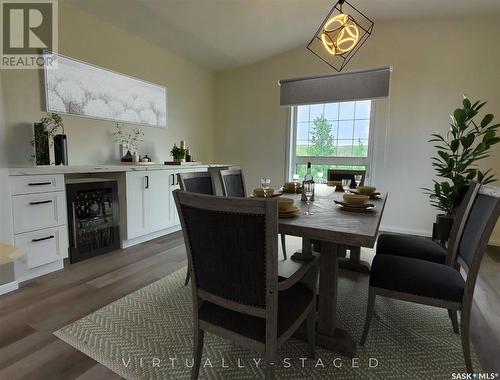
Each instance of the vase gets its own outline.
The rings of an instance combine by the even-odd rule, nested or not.
[[[59,134],[54,136],[54,157],[55,165],[68,165],[67,139],[66,135],[62,134]]]
[[[50,165],[50,158],[49,143],[48,134],[43,124],[41,123],[34,123],[34,141],[35,157],[35,161],[36,165]]]
[[[121,158],[121,162],[132,162],[132,155],[130,151],[131,150],[127,150],[127,153]]]

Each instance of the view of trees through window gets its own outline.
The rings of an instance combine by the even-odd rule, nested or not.
[[[368,153],[369,126],[370,122],[371,100],[347,102],[297,106],[297,125],[296,156],[346,157],[367,157]]]
[[[335,164],[335,158],[347,158],[351,157],[362,158],[367,158],[368,154],[371,100],[297,106],[296,117],[296,140],[295,149],[296,157],[301,159],[295,164],[295,172],[302,177],[306,171],[305,161],[311,161],[313,177],[317,178],[317,172],[323,172],[325,182],[328,169],[365,169],[365,166],[353,165],[345,165],[345,159],[343,165]],[[327,165],[316,163],[314,157],[332,157],[331,164]]]

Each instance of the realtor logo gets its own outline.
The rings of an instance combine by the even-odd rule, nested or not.
[[[0,68],[31,69],[36,69],[43,68],[45,61],[43,50],[57,52],[57,27],[58,23],[57,16],[57,0],[32,0],[28,1],[10,0],[0,0],[1,24],[1,55]]]

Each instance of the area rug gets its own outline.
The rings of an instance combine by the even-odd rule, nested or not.
[[[154,283],[120,299],[55,332],[56,336],[127,379],[189,379],[192,362],[192,346],[191,287],[183,285],[186,269],[184,268]],[[351,360],[318,347],[316,359],[308,359],[306,342],[293,338],[280,350],[280,358],[275,368],[275,377],[285,379],[429,379],[451,379],[453,374],[466,372],[459,335],[453,333],[451,323],[445,310],[378,297],[375,308],[376,312],[365,347],[359,347],[356,358]],[[210,334],[205,334],[205,342],[200,375],[200,379],[254,379],[263,377],[262,364],[259,355]],[[338,312],[338,326],[349,331],[358,343],[364,322],[369,276],[348,271],[342,271],[339,281]],[[477,357],[473,355],[474,367],[479,368]]]

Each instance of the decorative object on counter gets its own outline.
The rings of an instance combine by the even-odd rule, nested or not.
[[[74,59],[49,52],[45,52],[45,87],[47,111],[64,113],[79,116],[165,128],[167,124],[167,91],[166,87],[135,78]],[[57,63],[57,69],[50,67],[51,62]]]
[[[185,156],[186,162],[191,162],[192,160],[192,158],[189,148],[186,148],[186,158]]]
[[[31,143],[35,150],[34,158],[37,165],[46,165],[50,164],[50,147],[54,145],[55,155],[55,165],[68,165],[66,138],[63,122],[61,116],[56,113],[47,113],[47,115],[41,118],[40,123],[34,123],[34,138]],[[58,134],[59,131],[63,133]]]
[[[121,162],[133,162],[133,157],[131,151],[137,153],[138,145],[143,142],[144,132],[137,128],[132,128],[126,131],[123,124],[117,123],[113,132],[114,140],[116,143],[120,144],[121,150]]]
[[[140,162],[140,158],[139,154],[135,151],[132,155],[132,162],[134,163],[138,163]]]
[[[147,156],[149,155],[145,155],[141,160],[141,162],[147,162],[151,163],[152,161],[153,160],[149,157]]]
[[[179,147],[174,143],[170,153],[174,160],[174,162],[185,162],[186,160],[186,153],[185,142],[181,140],[180,147]]]
[[[500,124],[492,124],[494,116],[488,113],[479,121],[474,119],[486,102],[476,101],[473,105],[465,95],[462,102],[462,108],[456,108],[451,117],[450,127],[444,136],[437,132],[432,134],[432,139],[428,141],[436,144],[434,146],[437,150],[437,156],[432,157],[432,165],[435,169],[437,176],[443,178],[442,182],[434,180],[434,188],[422,188],[430,198],[430,204],[444,213],[437,215],[434,231],[437,231],[437,236],[432,236],[445,243],[448,239],[456,210],[467,190],[469,180],[485,184],[496,181],[491,168],[484,171],[478,169],[477,162],[487,157],[492,146],[500,142],[500,138],[497,134]]]
[[[34,123],[34,139],[32,142],[34,149],[34,156],[33,156],[36,165],[50,165],[50,159],[49,142],[48,133],[42,123]]]
[[[166,161],[165,160],[164,165],[168,165],[185,166],[192,166],[201,165],[202,163],[198,161],[193,161],[189,162],[183,161]]]

